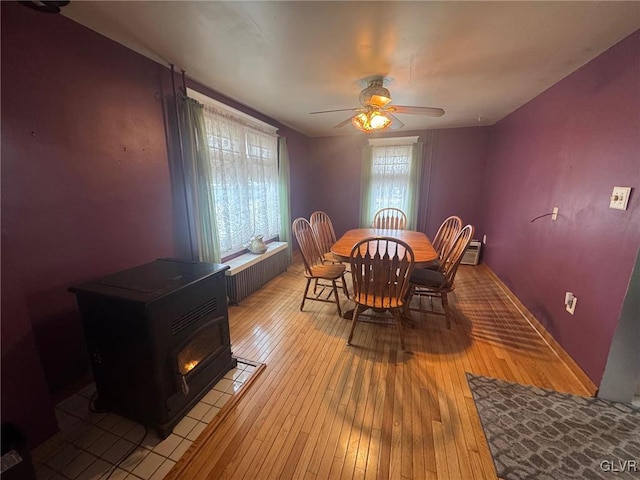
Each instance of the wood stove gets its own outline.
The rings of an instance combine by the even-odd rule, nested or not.
[[[237,363],[231,354],[225,282],[225,271],[228,266],[171,259],[160,259],[153,262],[107,276],[96,281],[69,288],[75,294],[82,319],[100,406],[154,429],[164,438],[198,400]]]

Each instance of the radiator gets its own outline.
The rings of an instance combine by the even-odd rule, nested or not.
[[[287,244],[283,242],[275,242],[268,244],[267,252],[261,255],[247,254],[232,260],[227,263],[230,267],[226,275],[227,294],[230,304],[237,304],[244,299],[281,273],[285,271],[289,264],[289,260]]]

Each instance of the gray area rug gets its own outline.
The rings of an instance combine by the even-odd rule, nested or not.
[[[576,396],[474,375],[467,373],[467,378],[493,458],[498,477],[505,480],[537,479],[544,480],[581,479],[640,479],[640,409],[624,404],[605,401],[597,398]]]

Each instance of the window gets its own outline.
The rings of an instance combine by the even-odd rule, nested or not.
[[[363,196],[361,208],[362,226],[369,226],[376,212],[382,208],[393,207],[400,209],[407,214],[409,224],[415,226],[417,205],[418,191],[420,183],[420,154],[422,144],[417,142],[418,137],[398,137],[394,138],[371,139],[365,151],[363,170]]]
[[[222,257],[228,256],[243,249],[253,235],[263,235],[265,240],[271,239],[277,236],[280,230],[277,143],[276,129],[238,112],[230,112],[228,107],[221,107],[208,98],[204,105],[204,118],[212,171],[212,193],[214,200],[219,243]]]

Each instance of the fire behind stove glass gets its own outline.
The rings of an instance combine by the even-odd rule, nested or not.
[[[199,332],[196,337],[183,348],[177,355],[178,369],[181,376],[182,390],[185,395],[188,395],[189,388],[185,378],[189,373],[217,350],[222,342],[220,335],[220,331],[217,324],[212,324]]]

